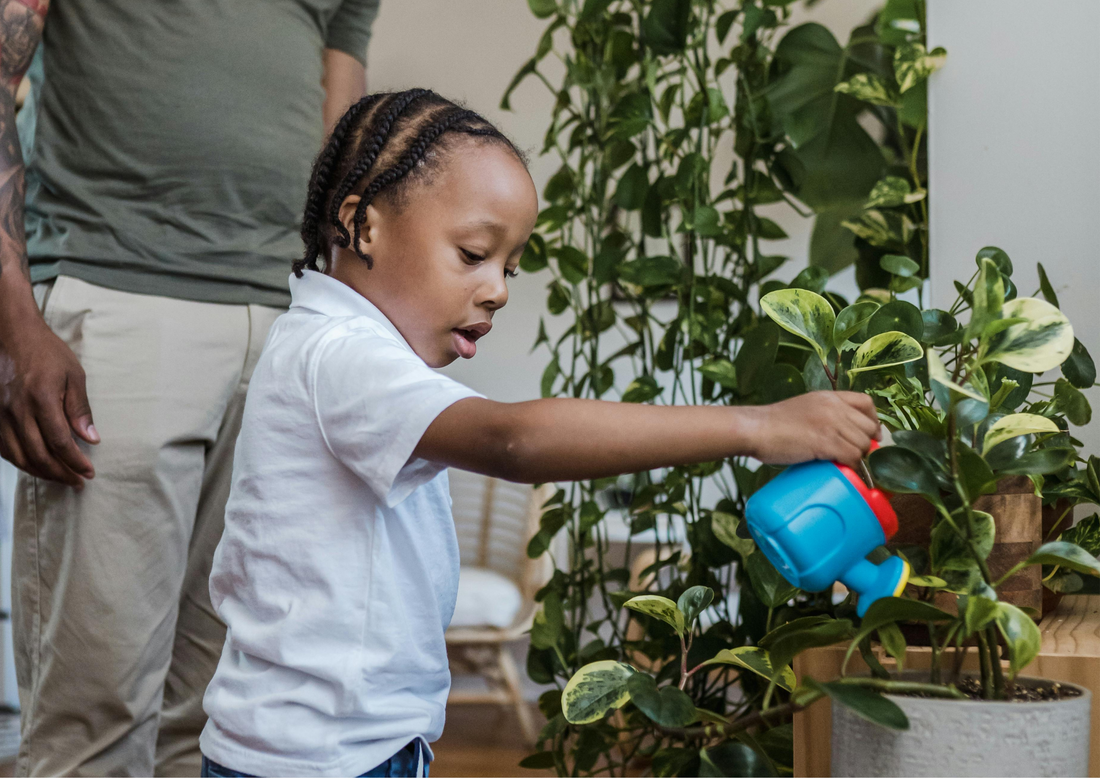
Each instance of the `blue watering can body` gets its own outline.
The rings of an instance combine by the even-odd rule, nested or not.
[[[897,529],[897,519],[884,492],[867,487],[849,467],[826,461],[812,461],[789,467],[753,495],[746,504],[747,527],[758,547],[788,582],[801,589],[814,592],[827,590],[838,580],[858,595],[857,613],[862,617],[876,599],[900,595],[909,578],[909,565],[899,557],[893,557],[877,566],[865,558],[873,549],[884,544]]]

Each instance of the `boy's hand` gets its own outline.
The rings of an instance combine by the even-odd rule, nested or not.
[[[834,460],[854,467],[869,449],[871,440],[880,438],[881,430],[873,401],[865,394],[849,392],[818,391],[759,408],[761,412],[759,428],[755,432],[756,443],[753,456],[768,464],[790,464],[810,460]]]

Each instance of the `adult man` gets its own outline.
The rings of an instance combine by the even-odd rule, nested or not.
[[[100,0],[0,0],[0,434],[0,454],[22,469],[16,499],[13,562],[13,610],[23,738],[17,766],[19,774],[198,774],[203,692],[221,651],[225,631],[210,607],[207,580],[229,486],[233,450],[248,379],[271,322],[286,304],[290,261],[302,251],[297,231],[311,161],[327,128],[365,91],[365,53],[378,0],[177,0],[153,3]],[[32,90],[15,131],[13,94],[25,72]]]

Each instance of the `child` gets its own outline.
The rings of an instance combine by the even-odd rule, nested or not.
[[[212,602],[228,629],[224,650],[203,702],[209,719],[201,739],[205,775],[425,775],[429,743],[441,734],[450,680],[444,636],[455,601],[460,564],[444,468],[451,466],[524,483],[586,479],[744,455],[779,464],[815,458],[857,462],[879,427],[870,399],[851,393],[817,393],[762,407],[662,407],[573,399],[549,399],[511,404],[492,402],[432,369],[473,355],[508,296],[506,278],[514,275],[537,214],[537,194],[520,152],[484,119],[424,89],[365,97],[342,117],[314,168],[302,229],[307,255],[294,266],[292,308],[275,322],[252,378],[236,453],[232,490],[211,576]]]

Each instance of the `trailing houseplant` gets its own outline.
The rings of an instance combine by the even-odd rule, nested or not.
[[[776,168],[794,195],[814,212],[815,224],[810,246],[810,264],[834,273],[854,263],[860,289],[880,288],[898,292],[920,288],[920,281],[928,277],[927,128],[927,78],[944,64],[947,53],[941,48],[927,49],[924,0],[888,0],[871,21],[854,29],[843,47],[826,27],[809,23],[791,29],[778,44],[768,94],[769,106],[786,133],[787,142],[776,159]],[[908,257],[916,268],[880,261],[887,255]]]

